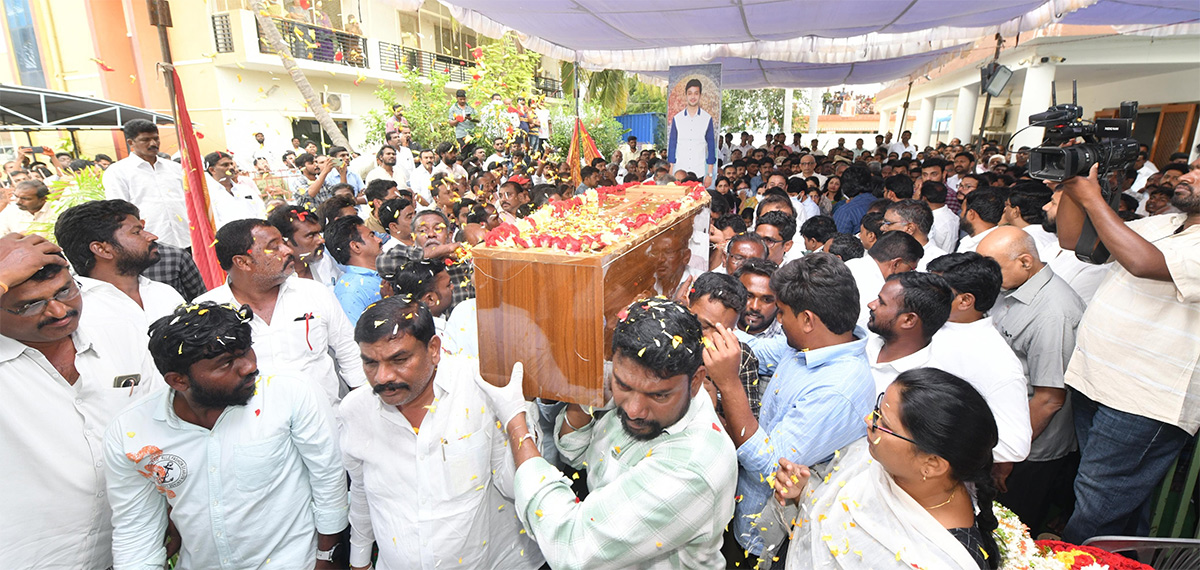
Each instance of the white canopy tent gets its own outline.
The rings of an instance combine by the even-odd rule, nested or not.
[[[527,0],[440,0],[458,21],[487,36],[497,37],[511,30],[516,33],[524,46],[557,59],[580,62],[584,68],[652,72],[666,71],[670,66],[722,61],[747,82],[731,81],[729,87],[777,87],[826,86],[849,82],[884,81],[917,74],[977,40],[1033,30],[1050,24],[1109,25],[1124,33],[1163,35],[1173,33],[1200,33],[1200,3],[1195,0],[1007,0],[968,3],[961,0],[845,0],[834,3],[817,0]],[[889,65],[858,67],[882,60],[891,60]],[[812,66],[787,66],[781,64],[816,64]]]

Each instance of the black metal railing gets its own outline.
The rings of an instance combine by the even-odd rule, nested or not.
[[[338,30],[276,18],[271,18],[286,43],[293,58],[344,65],[357,68],[367,68],[369,64],[366,51],[367,42],[366,38]],[[260,53],[276,53],[266,41],[260,27],[258,31]]]
[[[561,81],[551,78],[539,76],[534,76],[534,85],[542,94],[548,97],[563,98],[562,85]]]
[[[415,68],[420,76],[429,77],[434,73],[445,73],[449,75],[449,80],[464,83],[470,79],[473,73],[474,62],[460,58],[424,51],[410,47],[379,41],[381,70],[385,71],[398,72],[405,68]]]
[[[230,53],[234,52],[234,44],[230,21],[230,17],[228,13],[222,13],[212,15],[212,23],[216,52],[221,53]]]

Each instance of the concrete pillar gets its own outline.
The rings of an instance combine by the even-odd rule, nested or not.
[[[784,113],[783,124],[779,132],[788,133],[788,139],[790,144],[791,135],[793,128],[793,89],[789,88],[785,90]]]
[[[818,120],[821,110],[821,91],[815,88],[809,88],[809,103],[810,101],[809,112],[808,134],[813,135],[817,134],[818,124]]]
[[[891,116],[890,112],[886,110],[879,110],[880,119],[878,129],[878,134],[885,134],[889,127],[889,123]]]
[[[1051,62],[1034,65],[1026,69],[1016,125],[1012,125],[1014,130],[1019,130],[1027,126],[1029,117],[1033,114],[1044,112],[1051,104],[1051,84],[1055,77],[1056,65],[1051,57]],[[1044,133],[1044,129],[1040,127],[1033,127],[1024,130],[1010,141],[1009,147],[1014,149],[1024,146],[1036,147],[1041,143]],[[996,101],[993,97],[993,106]]]
[[[925,147],[930,145],[932,129],[934,110],[936,103],[936,97],[927,97],[920,99],[920,107],[916,113],[916,122],[913,129],[913,134],[912,141],[919,151],[923,151]]]
[[[978,106],[979,83],[961,87],[958,91],[957,103],[951,121],[951,136],[959,139],[964,145],[969,144],[972,139],[973,134],[978,132],[978,122],[975,117]]]

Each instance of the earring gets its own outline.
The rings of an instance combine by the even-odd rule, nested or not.
[[[923,481],[926,481],[927,479],[927,474],[926,476],[923,472]]]

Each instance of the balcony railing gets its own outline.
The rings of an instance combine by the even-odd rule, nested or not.
[[[345,32],[283,19],[271,18],[281,34],[293,58],[348,66],[358,68],[369,68],[366,48],[367,42],[366,38]],[[260,28],[258,32],[260,53],[276,53],[267,43]]]
[[[229,13],[222,13],[212,15],[212,21],[215,47],[217,53],[230,53],[234,52],[234,44]]]
[[[428,52],[405,46],[379,41],[381,67],[383,71],[399,72],[402,68],[416,68],[419,74],[424,77],[430,77],[431,73],[448,73],[450,81],[465,83],[470,79],[473,73],[474,62],[450,56]]]
[[[562,85],[561,81],[551,78],[539,76],[535,76],[534,81],[535,87],[544,95],[548,97],[563,98]]]

